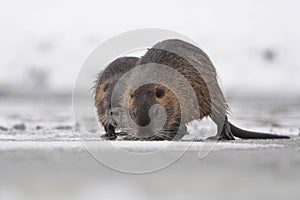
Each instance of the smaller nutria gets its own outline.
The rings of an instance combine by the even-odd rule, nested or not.
[[[98,119],[103,126],[106,132],[102,137],[106,139],[117,139],[117,134],[115,131],[116,123],[113,117],[114,111],[111,106],[111,98],[114,87],[122,75],[134,68],[139,58],[135,57],[122,57],[115,60],[111,63],[101,72],[99,74],[96,82],[94,98],[97,115]]]

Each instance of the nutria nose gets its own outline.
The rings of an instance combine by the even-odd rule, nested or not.
[[[134,120],[137,125],[143,127],[148,125],[149,123],[150,125],[151,120],[148,113],[149,111],[146,106],[141,106],[144,108],[140,109],[135,109],[135,108],[131,110],[131,116],[133,120]]]

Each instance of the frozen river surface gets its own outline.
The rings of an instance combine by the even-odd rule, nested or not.
[[[218,199],[222,198],[241,199],[251,199],[255,198],[268,199],[298,199],[300,195],[299,189],[300,179],[300,103],[299,99],[230,99],[232,121],[242,127],[252,129],[290,135],[292,139],[286,140],[239,140],[227,142],[219,142],[213,145],[212,151],[203,159],[199,159],[199,152],[203,145],[209,145],[209,142],[191,142],[188,135],[184,141],[177,142],[170,146],[168,142],[112,141],[113,146],[127,151],[144,152],[157,151],[165,147],[165,152],[160,155],[162,160],[181,151],[185,151],[182,157],[168,167],[155,172],[137,175],[122,173],[106,166],[94,159],[86,149],[84,143],[79,135],[73,131],[73,120],[71,98],[2,98],[0,100],[0,199],[10,200],[21,199],[128,199]],[[129,162],[133,165],[151,165],[146,161],[142,164],[137,160],[127,160],[117,154],[99,138],[101,130],[91,130],[87,135],[90,141],[97,143],[96,150],[104,152],[121,162]],[[197,126],[190,126],[191,135],[197,135]]]

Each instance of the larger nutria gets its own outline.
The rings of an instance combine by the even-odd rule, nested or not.
[[[129,110],[129,116],[136,125],[128,124],[126,132],[136,138],[144,140],[168,140],[179,139],[185,134],[186,128],[186,124],[194,120],[199,120],[209,116],[217,125],[218,131],[217,135],[211,138],[219,140],[233,140],[237,137],[245,139],[263,139],[288,138],[288,136],[284,136],[265,133],[252,132],[241,129],[229,122],[227,117],[229,108],[222,91],[219,86],[217,79],[217,73],[212,63],[206,54],[196,46],[181,40],[175,39],[170,39],[158,43],[148,50],[138,61],[134,70],[138,71],[128,80],[127,93],[123,94],[122,106]],[[158,132],[154,131],[155,127],[150,125],[155,118],[155,111],[151,114],[150,109],[157,104],[164,107],[166,115],[164,125]],[[165,77],[164,83],[168,83],[168,85],[160,83],[150,82],[137,88],[134,85],[138,79],[142,80],[154,76]],[[159,71],[151,70],[154,69],[162,69],[166,66],[180,74],[173,77],[167,74],[165,70]],[[180,75],[186,80],[194,91],[190,93]],[[197,103],[192,99],[195,94]]]
[[[98,119],[103,126],[106,132],[102,137],[106,139],[116,139],[117,135],[115,131],[117,127],[116,121],[114,120],[113,115],[116,111],[112,107],[112,102],[111,98],[114,87],[119,80],[122,75],[134,68],[139,58],[135,57],[122,57],[115,60],[108,65],[104,70],[100,72],[96,81],[94,96],[94,100]]]

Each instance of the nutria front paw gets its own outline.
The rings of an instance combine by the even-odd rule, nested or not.
[[[118,136],[114,133],[106,133],[102,135],[101,134],[101,138],[105,139],[106,140],[115,140],[117,137]]]

